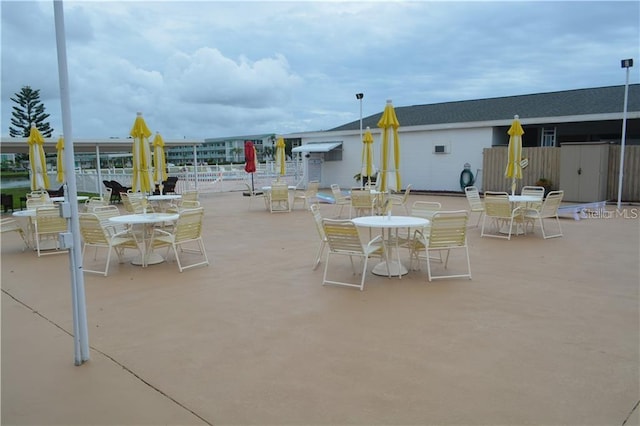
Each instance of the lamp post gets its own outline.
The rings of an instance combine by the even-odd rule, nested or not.
[[[633,65],[633,58],[621,60],[621,67],[626,69],[626,77],[624,97],[623,115],[621,140],[620,157],[619,174],[618,191],[617,208],[621,209],[621,204],[623,181],[624,153],[625,155],[626,127],[628,96],[629,76],[629,70]]]
[[[362,113],[362,100],[364,96],[364,94],[362,93],[358,93],[354,96],[356,96],[356,99],[360,101],[360,116],[359,114],[360,120],[360,142],[362,142],[363,136],[363,132]]]

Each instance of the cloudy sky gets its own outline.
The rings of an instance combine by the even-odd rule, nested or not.
[[[200,138],[271,133],[281,134],[329,129],[359,119],[360,105],[354,93],[365,93],[362,105],[364,117],[382,111],[388,98],[397,106],[432,103],[625,84],[625,72],[620,66],[620,59],[635,58],[630,83],[639,82],[640,3],[636,1],[611,2],[543,1],[530,2],[386,1],[365,2],[319,1],[191,1],[66,1],[64,5],[73,136],[87,138],[127,137],[138,110],[142,112],[151,131],[160,131],[165,138]],[[8,135],[14,94],[26,85],[39,90],[56,135],[62,134],[53,1],[1,1],[1,54],[2,136]]]

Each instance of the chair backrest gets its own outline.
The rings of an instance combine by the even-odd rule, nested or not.
[[[512,211],[511,204],[509,201],[508,194],[505,192],[496,192],[486,191],[485,194],[484,204],[485,214],[490,217],[498,217],[507,218],[511,217]]]
[[[305,191],[305,196],[310,197],[315,197],[317,194],[319,190],[319,181],[309,181],[307,187]]]
[[[107,206],[109,198],[95,197],[89,197],[85,202],[85,208],[87,212],[91,212],[94,208],[103,206]]]
[[[420,217],[428,219],[431,219],[436,212],[441,210],[441,203],[437,202],[419,201],[415,201],[412,206],[410,212],[410,216]]]
[[[469,213],[463,209],[459,211],[444,211],[436,212],[431,219],[429,238],[429,248],[460,247],[466,245],[466,236],[468,217]]]
[[[130,192],[121,193],[122,202],[126,211],[130,213],[138,213],[142,212],[143,208],[142,201],[144,194],[137,192],[136,193]]]
[[[332,184],[330,185],[335,202],[343,201],[347,200],[343,193],[342,192],[340,186],[337,184]]]
[[[98,244],[109,245],[109,240],[108,234],[106,231],[101,222],[101,218],[95,213],[79,213],[79,223],[81,236],[85,244]]]
[[[314,221],[316,225],[316,228],[321,240],[325,241],[326,240],[326,236],[324,230],[322,222],[323,218],[322,218],[320,210],[319,205],[315,204],[311,204],[310,209],[312,214],[314,218]]]
[[[365,209],[372,209],[373,197],[370,190],[366,189],[358,188],[351,188],[351,203],[354,208]]]
[[[120,212],[117,206],[113,205],[107,205],[103,206],[97,206],[92,209],[92,211],[88,212],[93,214],[99,218],[100,223],[104,226],[110,223],[109,218],[113,217],[120,216]]]
[[[200,238],[202,230],[202,222],[204,214],[204,209],[201,207],[197,208],[184,210],[180,212],[178,220],[176,222],[174,234],[175,238],[175,242],[178,242]]]
[[[323,218],[322,223],[329,247],[331,251],[341,253],[364,253],[364,249],[360,237],[358,230],[354,223],[350,220],[340,220]]]
[[[27,197],[26,204],[26,208],[29,209],[36,209],[37,207],[46,206],[53,206],[53,202],[47,197],[43,196],[35,196],[31,197]]]
[[[484,211],[484,206],[480,196],[478,188],[474,186],[469,186],[465,188],[465,195],[470,207],[471,211]]]
[[[405,189],[404,194],[402,198],[402,204],[405,204],[408,200],[409,195],[412,187],[412,184],[409,184]]]
[[[562,190],[558,191],[551,191],[547,196],[542,204],[540,211],[540,217],[556,217],[558,208],[560,207],[563,197],[564,192]]]
[[[113,191],[112,187],[106,187],[106,188],[104,191],[104,195],[103,197],[106,202],[109,203],[112,197]]]
[[[288,186],[286,182],[282,182],[278,181],[279,182],[273,182],[272,184],[270,197],[272,201],[284,201],[284,200],[288,201],[289,199]]]
[[[58,207],[52,205],[50,206],[41,206],[36,208],[36,229],[38,233],[44,233],[67,232],[67,220],[60,216],[60,211]]]
[[[544,198],[545,188],[541,186],[524,186],[521,191],[521,195],[534,196],[539,197],[541,201]]]

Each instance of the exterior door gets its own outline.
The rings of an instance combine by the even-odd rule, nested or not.
[[[607,172],[609,146],[605,144],[563,144],[561,148],[560,187],[564,192],[564,200],[574,202],[593,202],[606,200]]]

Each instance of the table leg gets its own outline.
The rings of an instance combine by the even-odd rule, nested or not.
[[[397,245],[398,237],[396,228],[396,236],[392,240],[391,233],[391,229],[386,229],[386,236],[384,239],[387,252],[387,260],[380,262],[372,269],[372,273],[379,276],[389,276],[401,278],[404,275],[408,274],[408,268],[405,267],[400,260],[399,253],[399,248]],[[394,257],[394,251],[396,255]]]
[[[131,264],[138,266],[146,267],[149,265],[158,264],[164,262],[164,258],[159,254],[154,252],[151,243],[152,236],[153,230],[153,224],[144,224],[142,231],[142,240],[139,246],[141,254],[132,259]]]

